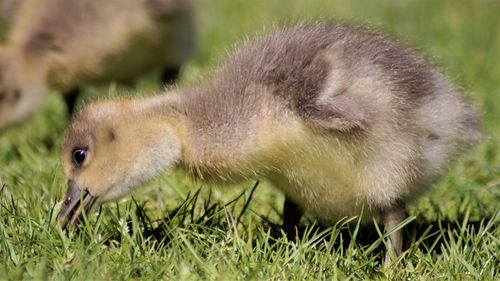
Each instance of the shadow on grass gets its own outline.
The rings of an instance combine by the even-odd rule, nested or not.
[[[248,207],[258,183],[257,181],[246,200],[244,197],[245,191],[225,205],[218,202],[213,203],[210,195],[203,203],[202,212],[196,205],[199,198],[200,190],[189,196],[182,204],[159,219],[153,219],[149,216],[145,207],[134,200],[136,220],[138,224],[134,227],[132,217],[126,218],[129,235],[139,234],[142,239],[155,242],[155,247],[168,247],[171,240],[175,238],[175,229],[184,228],[198,233],[214,230],[230,231],[235,224],[245,235],[249,231],[241,220],[242,216],[249,211]],[[263,220],[257,231],[269,234],[271,245],[282,243],[300,243],[307,240],[312,239],[317,243],[333,243],[333,249],[343,248],[345,250],[354,244],[368,254],[376,255],[379,260],[384,256],[385,250],[383,241],[385,231],[382,226],[374,224],[358,224],[354,218],[344,223],[340,223],[333,227],[326,227],[313,223],[309,225],[301,225],[296,230],[296,241],[288,241],[281,225],[271,221],[266,217],[258,216]],[[425,253],[431,253],[439,254],[448,247],[450,241],[459,241],[464,244],[472,244],[478,242],[473,239],[463,239],[465,233],[469,237],[476,237],[482,232],[495,230],[498,224],[498,215],[478,220],[470,220],[466,217],[452,221],[446,220],[428,221],[422,218],[410,219],[406,220],[403,228],[404,250],[413,251],[417,249]],[[108,240],[120,243],[122,233],[117,233]],[[244,204],[242,208],[236,209],[236,203]],[[219,235],[219,240],[223,241],[224,237]],[[140,231],[140,233],[134,233],[134,229]]]

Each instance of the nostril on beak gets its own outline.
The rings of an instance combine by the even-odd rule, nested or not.
[[[70,204],[71,200],[71,196],[69,194],[64,201],[64,205],[66,206]]]
[[[80,220],[83,215],[83,213],[91,209],[97,198],[91,195],[89,191],[84,188],[80,188],[76,183],[70,180],[69,179],[67,193],[62,203],[62,207],[60,212],[58,216],[58,223],[64,230],[68,225],[73,226]]]
[[[66,224],[71,217],[75,211],[75,208],[78,208],[80,198],[81,194],[81,189],[77,186],[76,186],[72,180],[68,180],[67,185],[67,193],[64,199],[62,208],[58,216],[58,220],[60,225],[64,228]]]

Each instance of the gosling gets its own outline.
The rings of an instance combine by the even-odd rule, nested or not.
[[[305,211],[323,221],[335,222],[345,217],[360,216],[364,222],[379,221],[390,231],[405,219],[405,206],[434,184],[459,153],[479,140],[481,135],[478,112],[467,102],[447,78],[434,69],[421,58],[392,40],[364,28],[319,22],[281,29],[247,42],[232,54],[212,78],[199,87],[173,88],[168,94],[132,100],[105,101],[92,104],[76,115],[67,132],[62,151],[62,160],[68,188],[58,219],[61,226],[74,225],[85,211],[95,205],[121,198],[143,183],[176,166],[184,169],[200,180],[223,183],[233,183],[256,178],[266,178],[285,194],[284,228],[292,231]],[[402,249],[401,231],[394,231],[388,241],[388,254],[400,256]]]
[[[193,0],[109,0],[105,1],[93,0],[21,0],[6,42],[0,49],[0,130],[26,119],[39,111],[50,87],[63,91],[69,113],[73,112],[75,100],[82,85],[112,81],[130,84],[140,75],[154,69],[162,69],[162,82],[167,84],[175,81],[182,65],[191,55],[194,45]]]

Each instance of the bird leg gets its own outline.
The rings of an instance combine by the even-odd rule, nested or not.
[[[64,93],[64,95],[63,95],[66,105],[69,114],[71,117],[74,113],[76,101],[77,98],[80,93],[80,89],[77,87],[78,88],[74,88]]]
[[[303,210],[294,202],[292,200],[285,196],[284,206],[283,211],[283,229],[287,236],[288,240],[295,240],[297,227],[303,214]]]
[[[164,68],[162,73],[161,76],[161,80],[162,86],[170,85],[177,81],[180,71],[181,66],[168,66]]]
[[[401,255],[402,251],[403,242],[402,233],[402,229],[392,232],[388,237],[386,243],[386,248],[385,263],[386,265],[390,263],[394,260]],[[406,215],[404,207],[395,207],[386,212],[383,217],[383,221],[386,233],[387,232],[391,231],[396,227],[405,219]]]

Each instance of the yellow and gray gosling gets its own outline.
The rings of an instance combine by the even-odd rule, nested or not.
[[[362,215],[363,221],[379,220],[390,230],[404,220],[405,206],[433,185],[459,153],[480,139],[480,120],[477,112],[447,78],[432,68],[420,57],[391,40],[364,28],[325,23],[313,23],[282,29],[249,41],[233,53],[210,80],[198,87],[171,90],[168,94],[133,100],[106,101],[92,104],[76,115],[68,130],[62,152],[62,159],[68,190],[58,220],[62,226],[76,223],[84,210],[90,209],[94,205],[118,199],[130,193],[136,187],[175,166],[185,169],[200,180],[224,183],[235,183],[246,179],[266,178],[286,195],[284,221],[286,229],[293,230],[304,210],[323,221],[334,222],[342,218]],[[389,249],[400,255],[402,246],[401,232],[397,231],[391,236]]]
[[[102,0],[22,0],[17,8],[17,12],[6,42],[0,49],[0,131],[7,126],[23,121],[39,110],[46,96],[49,87],[63,91],[70,113],[73,111],[75,99],[81,86],[85,84],[112,81],[131,83],[141,74],[154,69],[162,69],[162,83],[171,83],[175,80],[184,61],[191,55],[194,45],[194,37],[193,0]]]

